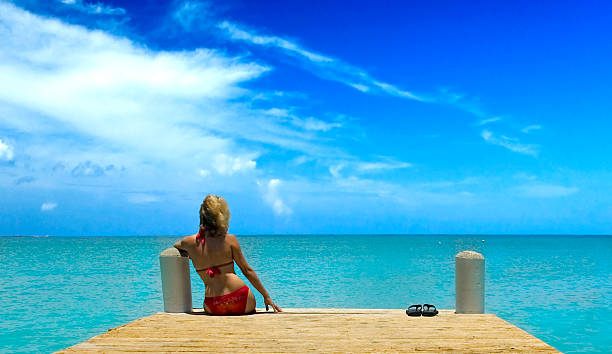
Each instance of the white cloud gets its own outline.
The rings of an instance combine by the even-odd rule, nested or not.
[[[530,197],[545,198],[565,197],[576,193],[580,190],[575,187],[568,187],[559,185],[547,184],[533,184],[531,185],[525,185],[518,187],[519,191],[523,194]]]
[[[125,9],[117,7],[113,7],[105,5],[100,2],[94,3],[84,3],[83,0],[58,0],[63,4],[71,6],[75,10],[90,14],[101,15],[125,15],[126,13]]]
[[[265,113],[272,116],[279,117],[288,117],[290,114],[289,110],[287,109],[273,108],[271,108],[267,110],[266,109]]]
[[[328,167],[328,170],[331,176],[337,179],[342,177],[341,170],[347,170],[350,175],[351,172],[356,173],[369,173],[387,171],[408,168],[412,167],[412,164],[405,162],[392,160],[386,157],[383,161],[344,161],[333,164]]]
[[[205,28],[209,26],[211,18],[210,17],[212,13],[212,7],[209,2],[201,1],[195,1],[186,1],[179,3],[177,7],[172,14],[173,19],[181,25],[186,30],[192,30],[194,26]]]
[[[235,157],[229,156],[225,154],[220,154],[215,157],[214,167],[217,172],[222,175],[232,175],[237,172],[242,172],[252,170],[256,168],[256,161],[248,158],[242,157]]]
[[[527,134],[533,131],[534,131],[542,129],[542,126],[540,125],[530,125],[525,127],[520,131]]]
[[[264,200],[273,210],[276,215],[288,215],[292,214],[292,210],[288,207],[282,199],[279,194],[279,187],[281,184],[281,179],[271,179],[266,183],[259,183],[262,188],[263,186],[263,196]]]
[[[373,85],[378,87],[379,88],[383,91],[391,95],[420,101],[424,99],[410,92],[403,90],[400,89],[393,85],[386,83],[378,81],[372,81]]]
[[[65,171],[76,176],[98,176],[94,183],[113,178],[103,166],[126,166],[128,178],[114,181],[149,188],[175,186],[174,181],[194,170],[194,166],[223,175],[229,175],[256,169],[255,158],[267,151],[291,150],[312,156],[343,155],[342,151],[319,139],[317,134],[336,127],[340,124],[307,119],[290,125],[280,114],[290,110],[279,106],[277,119],[253,107],[250,101],[254,94],[241,86],[264,75],[270,68],[242,57],[228,57],[226,53],[204,48],[181,51],[155,51],[126,38],[32,14],[11,4],[0,2],[0,129],[19,132],[23,139],[24,153],[33,169],[39,171],[50,170],[61,163]],[[4,141],[0,150],[3,158],[15,158],[13,148]]]
[[[14,148],[10,145],[8,145],[8,143],[3,142],[1,138],[0,140],[0,160],[5,160],[9,161],[13,160],[14,156]]]
[[[491,117],[493,118],[488,118],[479,120],[476,124],[477,126],[481,126],[486,125],[491,123],[496,122],[501,120],[501,117]]]
[[[453,181],[452,180],[442,181],[430,181],[423,183],[419,184],[419,186],[427,188],[440,189],[455,187],[460,187],[480,184],[484,181],[480,178],[476,177],[467,177],[462,179]]]
[[[145,204],[157,202],[161,200],[159,196],[154,194],[144,193],[132,193],[128,195],[127,199],[130,203],[137,204]]]
[[[200,169],[198,172],[200,176],[204,178],[209,176],[210,175],[210,171],[205,169]]]
[[[325,132],[330,130],[334,128],[338,128],[342,127],[342,123],[336,122],[326,122],[322,120],[312,117],[302,118],[292,113],[290,109],[271,108],[265,111],[266,114],[274,117],[283,118],[287,118],[291,124],[295,126],[303,129],[309,131],[320,131]]]
[[[243,42],[251,45],[279,50],[283,53],[296,59],[298,66],[324,79],[339,82],[361,92],[373,94],[385,94],[417,101],[448,104],[481,118],[475,125],[482,126],[502,120],[501,116],[485,118],[487,116],[478,97],[471,97],[453,92],[447,89],[443,89],[440,94],[430,96],[418,95],[406,90],[401,89],[394,85],[373,78],[369,73],[362,69],[349,64],[339,59],[324,55],[304,48],[295,42],[281,37],[270,35],[262,35],[253,30],[228,21],[223,21],[218,26],[230,40]],[[537,156],[537,146],[521,144],[505,137],[498,138],[487,132],[483,132],[482,136],[490,143],[505,147],[512,151]],[[529,126],[525,132],[541,128],[538,126]]]
[[[363,172],[369,172],[376,171],[389,170],[402,169],[412,167],[412,164],[404,162],[398,162],[394,161],[392,162],[361,162],[356,165],[356,170]]]
[[[291,164],[295,166],[298,166],[309,162],[313,160],[313,158],[306,155],[301,155],[291,160]]]
[[[332,177],[336,178],[340,178],[341,176],[340,172],[345,166],[345,164],[343,163],[339,163],[331,166],[330,165],[328,169]]]
[[[58,205],[57,203],[53,202],[46,202],[41,205],[41,211],[46,212],[54,210]]]
[[[514,152],[533,156],[537,156],[538,152],[537,149],[537,145],[527,144],[522,144],[517,138],[513,138],[509,137],[503,135],[499,136],[488,130],[483,130],[481,134],[482,138],[488,143],[495,145],[501,146]]]
[[[405,90],[400,89],[393,85],[373,78],[365,71],[359,68],[346,63],[338,59],[323,55],[306,49],[292,41],[276,36],[268,36],[258,34],[251,30],[248,30],[228,21],[223,21],[217,26],[232,40],[245,42],[252,45],[278,49],[284,53],[299,60],[301,67],[312,72],[319,77],[329,80],[339,82],[343,84],[365,93],[383,93],[398,97],[421,101],[425,100],[424,98]]]
[[[370,89],[368,86],[362,84],[354,83],[350,83],[349,81],[348,85],[360,91],[365,93],[371,90]]]
[[[154,52],[121,38],[33,15],[8,4],[0,4],[0,75],[4,81],[0,88],[0,99],[41,113],[35,117],[44,122],[54,119],[59,127],[69,127],[71,132],[95,137],[129,149],[133,152],[170,159],[182,156],[192,156],[197,152],[211,152],[230,149],[230,141],[216,137],[203,128],[212,123],[220,124],[218,110],[206,105],[206,100],[219,101],[220,108],[226,99],[238,97],[242,91],[236,84],[257,77],[268,69],[259,65],[225,57],[211,50],[202,49],[189,52]],[[188,124],[201,126],[201,129],[187,128]],[[196,101],[200,101],[201,109],[192,106]]]
[[[312,52],[304,49],[292,42],[275,36],[265,36],[252,33],[240,28],[236,25],[227,21],[225,21],[219,24],[219,28],[227,31],[232,39],[245,41],[259,45],[280,48],[291,54],[304,57],[313,62],[324,63],[333,62],[335,59]]]
[[[325,132],[330,130],[334,128],[338,128],[342,127],[342,124],[337,122],[330,123],[317,119],[313,117],[310,117],[303,119],[293,116],[291,121],[293,125],[300,127],[306,130],[321,131]]]
[[[419,208],[428,205],[446,205],[474,203],[476,195],[470,191],[461,190],[442,192],[424,190],[422,186],[403,183],[399,184],[368,178],[362,178],[355,176],[342,177],[335,178],[327,183],[319,183],[319,190],[311,191],[304,186],[302,192],[315,193],[319,194],[326,193],[346,193],[359,196],[363,201],[369,198],[374,198],[378,201],[385,201],[397,206],[415,207]],[[317,188],[313,183],[312,188]]]

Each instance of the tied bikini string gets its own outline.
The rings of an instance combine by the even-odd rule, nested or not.
[[[206,268],[206,272],[210,278],[215,278],[213,277],[217,274],[221,274],[221,272],[219,268],[217,267],[212,267],[207,269]]]
[[[196,241],[199,243],[204,243],[205,239],[205,227],[202,225],[200,225],[199,231],[197,235],[196,236]]]

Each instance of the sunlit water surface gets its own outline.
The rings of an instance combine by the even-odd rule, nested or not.
[[[442,309],[454,309],[454,255],[462,250],[476,250],[486,257],[486,311],[497,315],[565,352],[612,352],[612,237],[564,236],[426,236],[404,235],[285,235],[281,236],[238,236],[245,254],[277,304],[283,307],[398,308],[419,303],[431,303]],[[0,352],[51,352],[73,345],[121,324],[163,310],[158,254],[173,244],[177,237],[0,237]],[[191,269],[194,307],[201,307],[204,289],[201,281]],[[257,293],[258,306],[263,304],[263,298]]]

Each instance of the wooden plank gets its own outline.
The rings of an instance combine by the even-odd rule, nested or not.
[[[388,309],[288,309],[282,313],[266,313],[260,311],[255,315],[231,317],[202,315],[200,311],[193,314],[178,314],[158,313],[110,330],[87,341],[61,351],[61,353],[138,352],[235,352],[239,351],[260,352],[416,352],[471,352],[482,353],[511,352],[548,353],[557,351],[547,344],[492,314],[464,315],[456,314],[451,310],[442,310],[436,317],[407,317],[404,310]]]

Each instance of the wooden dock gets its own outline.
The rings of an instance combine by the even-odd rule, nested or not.
[[[460,315],[451,310],[442,310],[436,317],[408,317],[402,309],[287,309],[284,313],[259,312],[253,315],[232,317],[208,316],[198,312],[191,314],[158,313],[110,330],[87,341],[65,349],[60,353],[158,352],[327,352],[477,352],[481,353],[510,352],[559,352],[548,344],[492,314]]]

